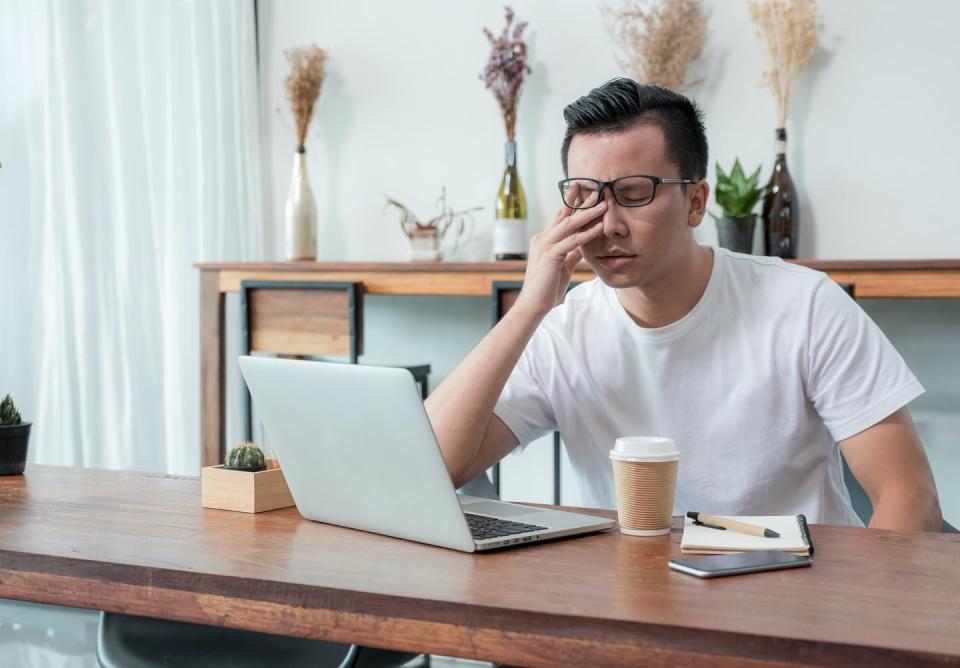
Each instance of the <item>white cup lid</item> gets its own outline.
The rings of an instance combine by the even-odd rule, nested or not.
[[[636,461],[653,462],[674,461],[679,459],[679,451],[674,440],[669,438],[655,437],[621,437],[616,440],[614,449],[610,451],[610,458],[623,461]]]

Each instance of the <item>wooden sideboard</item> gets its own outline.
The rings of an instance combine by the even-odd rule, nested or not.
[[[239,291],[241,280],[309,281],[354,281],[362,283],[365,294],[427,296],[491,296],[494,282],[522,281],[526,266],[524,261],[467,263],[327,262],[262,262],[204,263],[195,265],[200,272],[201,388],[201,465],[217,464],[222,460],[225,416],[224,397],[225,362],[224,294]],[[852,284],[856,298],[960,298],[960,259],[938,260],[798,260],[793,262],[828,273],[838,283]],[[595,274],[582,263],[573,276],[574,281],[590,280]]]

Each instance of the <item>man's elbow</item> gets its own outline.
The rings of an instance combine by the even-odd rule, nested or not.
[[[874,512],[870,527],[903,531],[924,531],[937,532],[941,530],[943,520],[938,494],[934,485],[930,484],[892,490],[882,493],[874,506]]]
[[[924,526],[923,530],[937,532],[941,531],[943,520],[939,497],[935,483],[931,477],[922,487],[921,502],[926,510]]]
[[[941,531],[943,524],[943,517],[938,495],[935,488],[930,495],[928,501],[930,509],[928,515],[928,527],[924,530],[937,532]]]

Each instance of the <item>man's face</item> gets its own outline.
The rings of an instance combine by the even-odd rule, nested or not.
[[[606,285],[617,288],[639,287],[668,276],[693,243],[692,230],[702,220],[708,189],[705,183],[687,186],[687,193],[679,184],[658,184],[654,198],[649,204],[639,207],[624,207],[617,203],[608,187],[602,192],[609,208],[603,216],[603,235],[582,247],[584,259]],[[607,181],[630,175],[647,175],[665,178],[682,178],[678,166],[668,159],[664,134],[658,125],[642,124],[621,132],[596,135],[577,135],[572,139],[568,154],[568,174],[570,178],[581,177]]]

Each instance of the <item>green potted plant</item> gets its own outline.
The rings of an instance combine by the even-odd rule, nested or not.
[[[229,451],[222,465],[206,466],[201,469],[201,505],[205,508],[255,513],[293,506],[294,503],[282,471],[273,460],[266,459],[264,451],[252,442],[244,441]]]
[[[25,467],[31,423],[24,423],[10,395],[8,393],[0,403],[0,475],[18,475],[23,473]]]
[[[224,468],[232,470],[254,472],[266,470],[267,468],[264,454],[260,448],[250,441],[245,441],[230,450],[224,462]]]
[[[722,209],[722,218],[712,214],[717,222],[719,246],[734,251],[748,254],[752,252],[754,232],[756,225],[756,216],[754,209],[765,192],[767,187],[758,185],[761,167],[757,168],[748,178],[737,158],[729,174],[724,172],[719,163],[716,164],[717,182],[715,193],[716,202]]]

